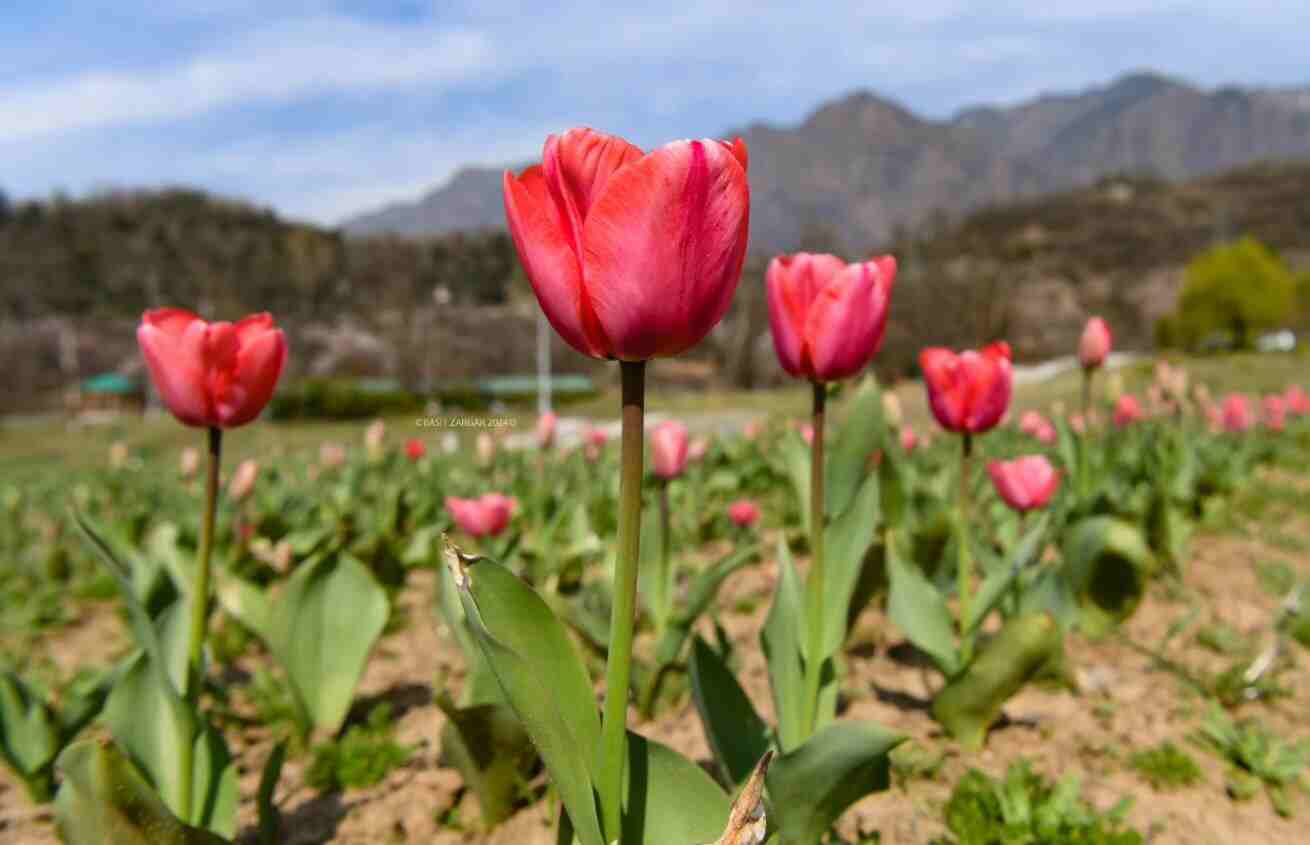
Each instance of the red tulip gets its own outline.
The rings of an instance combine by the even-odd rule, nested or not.
[[[1045,507],[1050,501],[1059,486],[1059,474],[1044,455],[1030,455],[1007,461],[994,461],[989,464],[988,471],[1001,498],[1012,508],[1020,512],[1024,512]]]
[[[1079,351],[1080,362],[1085,369],[1091,369],[1099,367],[1104,363],[1112,348],[1112,336],[1107,323],[1101,317],[1091,317],[1086,324],[1080,340]]]
[[[539,448],[544,449],[550,448],[554,442],[558,418],[554,412],[547,412],[539,417],[536,428],[536,436]]]
[[[258,416],[272,396],[286,358],[286,344],[283,332],[275,327],[272,317],[265,313],[249,316],[234,324],[226,322],[209,323],[184,309],[166,308],[146,312],[136,334],[157,391],[176,418],[188,425],[215,428],[230,428],[246,424]]]
[[[1140,402],[1133,394],[1122,394],[1116,404],[1113,420],[1115,426],[1121,428],[1145,418]]]
[[[1276,394],[1266,396],[1263,400],[1264,420],[1265,425],[1270,431],[1280,432],[1284,430],[1287,410],[1286,403],[1283,396]]]
[[[990,430],[998,423],[1008,408],[1012,390],[1011,352],[1007,343],[998,341],[979,351],[968,350],[957,354],[945,348],[927,348],[920,353],[920,362],[933,414],[942,427],[953,432],[981,433]]]
[[[420,438],[410,438],[405,445],[405,451],[407,456],[411,462],[416,462],[425,457],[427,451],[425,443]]]
[[[752,500],[742,499],[732,503],[729,507],[728,512],[729,517],[734,524],[740,527],[750,527],[758,521],[761,515],[760,508]]]
[[[767,269],[766,280],[772,337],[781,366],[792,376],[813,381],[835,381],[854,375],[868,364],[881,345],[897,266],[893,256],[885,256],[849,265],[841,259],[827,254],[800,253],[773,258]]]
[[[475,538],[499,535],[508,525],[510,519],[517,509],[517,499],[497,493],[489,493],[474,499],[465,499],[452,496],[445,497],[445,508],[461,531]]]
[[[1255,415],[1248,398],[1241,394],[1231,394],[1223,401],[1223,425],[1226,430],[1233,433],[1240,433],[1250,430],[1255,424]]]
[[[674,478],[682,474],[688,461],[689,442],[688,429],[679,421],[667,420],[654,427],[651,434],[651,447],[653,468],[656,475],[666,480]]]
[[[706,140],[675,141],[648,154],[620,138],[580,127],[546,139],[541,165],[530,167],[517,177],[507,171],[503,176],[504,202],[509,229],[528,278],[549,321],[572,347],[591,357],[636,360],[679,354],[700,341],[723,317],[737,286],[746,252],[749,210],[746,144]]]

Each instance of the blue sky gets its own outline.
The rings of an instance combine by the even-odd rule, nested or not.
[[[412,198],[444,180],[462,163],[498,164],[538,155],[546,133],[585,123],[649,146],[672,138],[713,135],[758,120],[782,124],[797,122],[821,102],[856,88],[870,88],[932,118],[981,102],[1015,102],[1048,90],[1077,90],[1148,66],[1208,86],[1309,84],[1303,22],[1286,0],[1117,0],[1074,2],[1043,0],[787,3],[735,0],[667,5],[645,2],[462,2],[331,2],[327,0],[8,0],[0,12],[0,189],[17,198],[124,186],[195,185],[272,207],[285,215],[329,223],[387,201]]]

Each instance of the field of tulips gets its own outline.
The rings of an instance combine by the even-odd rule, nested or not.
[[[128,428],[75,434],[90,462],[12,459],[0,489],[0,756],[0,834],[10,842],[126,843],[509,842],[595,845],[868,842],[1014,843],[1292,842],[1310,816],[1310,736],[1307,732],[1310,556],[1310,395],[1247,355],[1211,384],[1196,375],[1215,363],[1143,362],[1108,373],[1111,327],[1091,319],[1061,400],[1016,385],[1009,345],[921,352],[922,382],[885,390],[867,374],[894,304],[895,258],[777,257],[766,276],[774,345],[783,368],[805,386],[805,411],[767,413],[731,434],[646,412],[647,361],[691,348],[723,317],[742,270],[749,199],[745,145],[685,140],[646,154],[616,138],[576,129],[547,141],[543,167],[506,175],[506,213],[523,264],[552,325],[582,353],[615,360],[621,387],[606,418],[571,438],[555,415],[379,421],[309,447],[306,430],[258,422],[290,353],[272,316],[212,324],[178,308],[147,312],[137,339],[175,431],[164,442]],[[59,435],[42,431],[28,451],[39,455]],[[1295,374],[1300,358],[1269,358]]]

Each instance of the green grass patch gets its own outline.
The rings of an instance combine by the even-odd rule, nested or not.
[[[1156,790],[1169,790],[1190,786],[1202,780],[1202,772],[1193,758],[1173,743],[1167,741],[1157,747],[1134,753],[1129,759],[1129,765]]]
[[[414,749],[396,743],[392,736],[392,712],[390,704],[382,703],[372,708],[365,724],[351,726],[340,739],[327,742],[314,748],[312,761],[306,775],[309,785],[321,791],[331,791],[372,786],[380,782],[394,769],[404,764],[412,755]]]

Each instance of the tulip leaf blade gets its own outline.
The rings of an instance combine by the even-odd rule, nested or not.
[[[802,654],[805,610],[802,603],[801,587],[789,552],[784,541],[780,540],[778,556],[779,573],[773,603],[761,633],[761,643],[768,663],[770,684],[775,708],[779,743],[784,750],[789,750],[800,744],[805,736],[806,706],[804,698],[804,659]]]
[[[671,845],[675,843],[695,844],[714,841],[722,831],[731,810],[731,802],[728,796],[703,769],[672,749],[634,733],[627,732],[627,763],[624,768],[623,789],[622,844],[627,845]]]
[[[122,845],[220,845],[227,840],[209,831],[186,825],[174,815],[115,744],[83,739],[72,744],[60,754],[56,766],[63,779],[55,804],[56,822],[61,838],[70,845],[101,845],[106,842]]]
[[[756,560],[759,554],[758,547],[749,547],[731,552],[707,568],[694,574],[688,586],[686,602],[673,615],[656,649],[656,660],[660,663],[670,663],[676,660],[694,624],[713,602],[722,584],[733,574]]]
[[[725,782],[735,788],[741,785],[750,775],[756,763],[771,746],[770,729],[758,714],[732,672],[717,653],[701,638],[697,636],[693,638],[689,667],[693,697],[707,739]]]
[[[1144,595],[1146,581],[1155,568],[1155,559],[1142,532],[1133,523],[1111,516],[1092,516],[1066,527],[1063,544],[1064,563],[1072,590],[1079,606],[1079,627],[1091,636],[1102,634],[1131,616]]]
[[[501,565],[487,558],[466,556],[448,543],[447,558],[471,630],[508,704],[521,721],[546,766],[582,845],[605,845],[597,812],[593,775],[593,756],[599,748],[600,718],[589,674],[562,624],[537,593]]]
[[[962,621],[962,627],[966,635],[976,632],[989,614],[1000,602],[1024,570],[1032,565],[1040,555],[1049,523],[1049,515],[1044,513],[1040,520],[1022,537],[1014,550],[1009,564],[1000,567],[984,578],[970,602],[969,613]]]
[[[888,614],[914,645],[932,659],[942,673],[949,678],[955,675],[960,669],[951,613],[944,598],[913,562],[903,558],[890,534],[884,551],[889,580]]]
[[[903,741],[904,737],[870,721],[843,721],[829,725],[797,748],[774,759],[765,778],[780,841],[790,843],[817,843],[848,807],[863,796],[888,788],[890,771],[889,752]]]
[[[877,477],[871,475],[864,478],[850,503],[828,525],[825,534],[825,553],[823,658],[839,653],[846,636],[852,601],[862,573],[865,557],[876,536],[880,495],[880,486]]]
[[[860,386],[848,404],[841,427],[837,430],[834,442],[825,461],[825,509],[830,520],[840,517],[853,502],[870,473],[870,463],[875,453],[885,441],[885,428],[882,405],[882,392],[875,378],[869,377]]]
[[[22,778],[32,799],[38,802],[50,801],[52,767],[59,750],[60,738],[56,717],[41,696],[27,685],[13,672],[7,670],[0,673],[0,754],[13,771]]]

